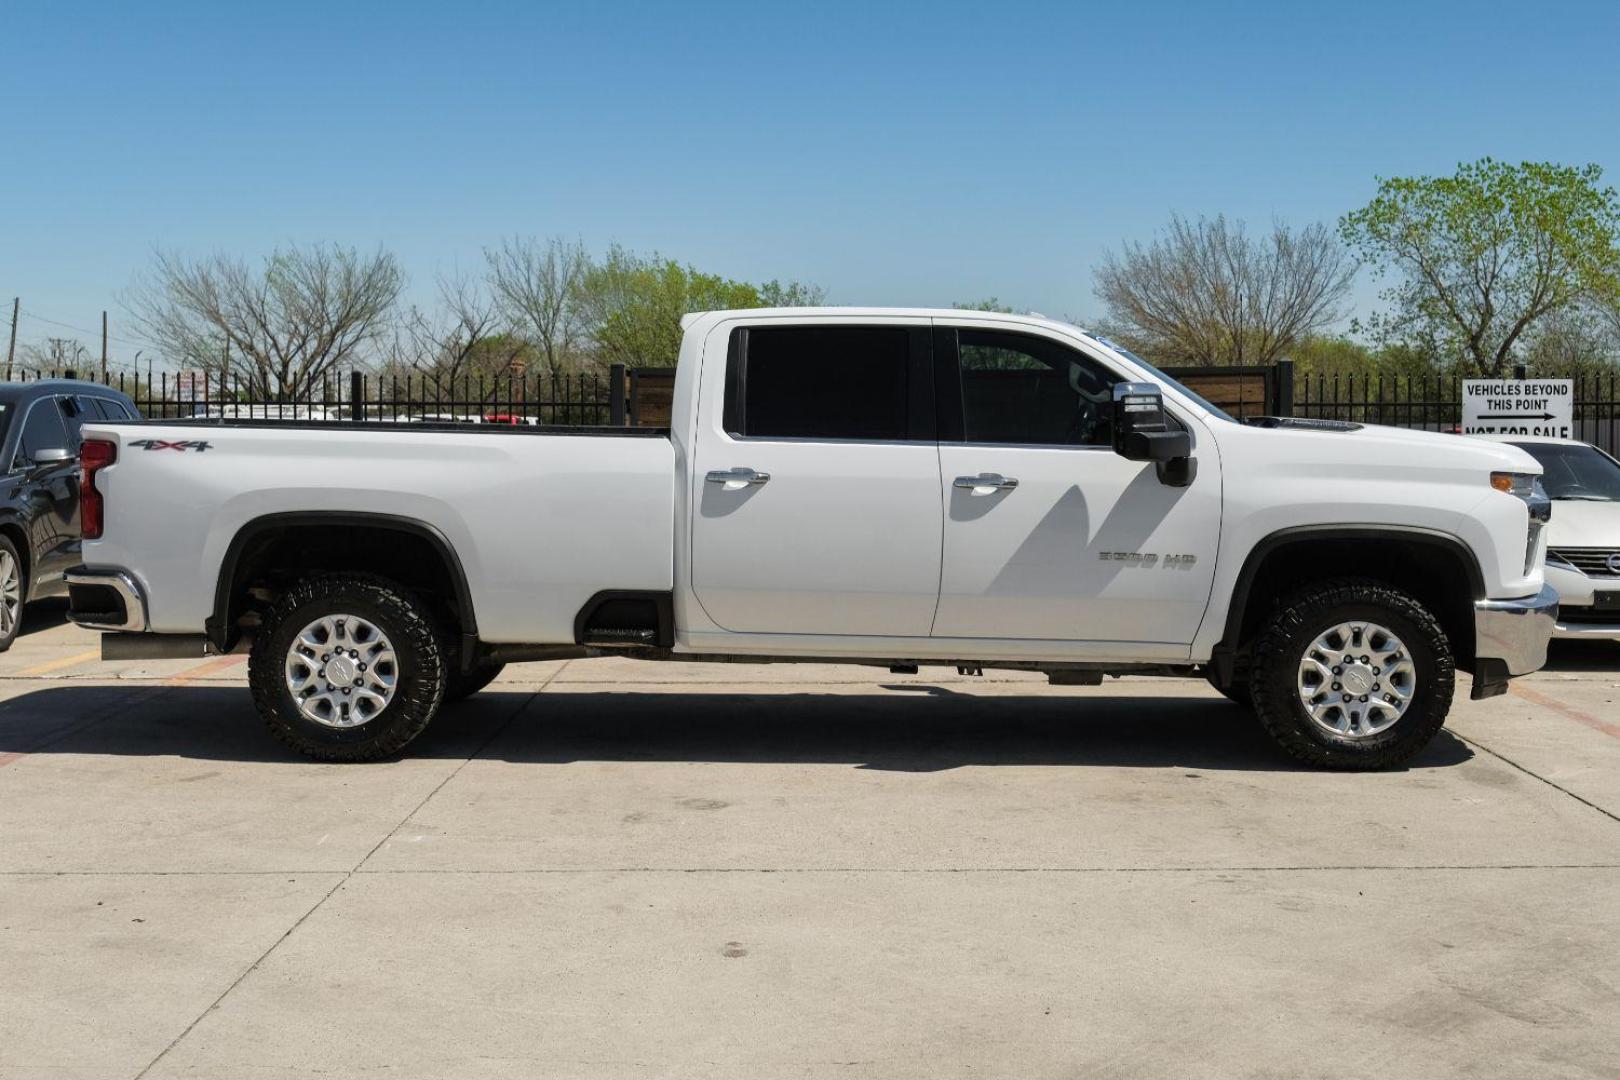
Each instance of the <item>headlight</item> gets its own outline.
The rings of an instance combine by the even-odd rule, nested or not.
[[[1490,478],[1491,486],[1500,492],[1512,494],[1522,499],[1529,500],[1535,489],[1537,478],[1536,474],[1501,472],[1492,472]]]
[[[1543,543],[1545,527],[1551,517],[1552,503],[1542,486],[1538,474],[1493,472],[1490,478],[1492,487],[1499,491],[1514,495],[1526,503],[1529,519],[1529,525],[1525,551],[1524,574],[1528,576],[1545,556]]]

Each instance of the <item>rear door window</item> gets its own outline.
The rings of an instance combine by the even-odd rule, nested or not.
[[[733,334],[728,361],[724,427],[733,436],[749,438],[881,441],[931,437],[921,429],[933,417],[927,331],[895,326],[744,327]]]

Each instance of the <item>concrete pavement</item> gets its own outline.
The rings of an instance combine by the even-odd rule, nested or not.
[[[293,758],[259,728],[236,658],[101,665],[92,636],[61,624],[59,608],[32,614],[26,635],[0,661],[0,1077],[1161,1077],[1620,1077],[1620,646],[1558,649],[1553,667],[1489,703],[1458,698],[1448,729],[1409,770],[1349,776],[1294,769],[1244,713],[1196,682],[1132,679],[1094,688],[1050,688],[1040,677],[817,667],[570,662],[512,667],[492,690],[448,712],[403,761],[369,766],[316,765]]]

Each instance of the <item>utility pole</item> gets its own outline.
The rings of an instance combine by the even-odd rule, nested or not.
[[[107,313],[104,309],[101,315],[101,382],[106,385],[108,379],[108,318]]]
[[[5,380],[9,382],[12,377],[12,372],[15,349],[17,330],[20,312],[20,297],[15,297],[14,301],[6,366]]]

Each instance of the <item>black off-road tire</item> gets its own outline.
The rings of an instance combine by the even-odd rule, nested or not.
[[[312,577],[289,588],[265,617],[254,640],[249,663],[250,685],[257,709],[276,738],[306,756],[322,761],[361,762],[393,757],[421,733],[437,713],[444,698],[447,666],[438,631],[425,604],[402,586],[376,575],[335,574]],[[326,614],[351,613],[371,622],[389,638],[397,658],[398,673],[395,694],[379,714],[353,727],[335,729],[304,717],[287,686],[284,667],[295,638],[304,627]]]
[[[17,582],[18,595],[17,610],[9,628],[4,632],[0,632],[0,654],[10,649],[20,633],[20,626],[24,616],[29,593],[28,582],[29,574],[25,572],[25,565],[13,542],[4,535],[0,535],[0,551],[9,556]]]
[[[1265,623],[1253,647],[1249,684],[1256,713],[1264,727],[1291,756],[1313,765],[1344,770],[1368,770],[1399,766],[1420,752],[1441,729],[1452,701],[1455,681],[1454,660],[1448,640],[1435,616],[1410,595],[1392,586],[1365,579],[1337,579],[1309,585],[1283,598]],[[1299,695],[1299,666],[1315,637],[1337,624],[1363,619],[1385,626],[1405,644],[1415,668],[1417,689],[1404,714],[1389,729],[1361,739],[1332,734],[1312,721]]]
[[[460,701],[475,694],[489,685],[504,669],[505,665],[500,663],[481,663],[468,670],[463,671],[455,665],[447,678],[444,698],[446,702]]]

